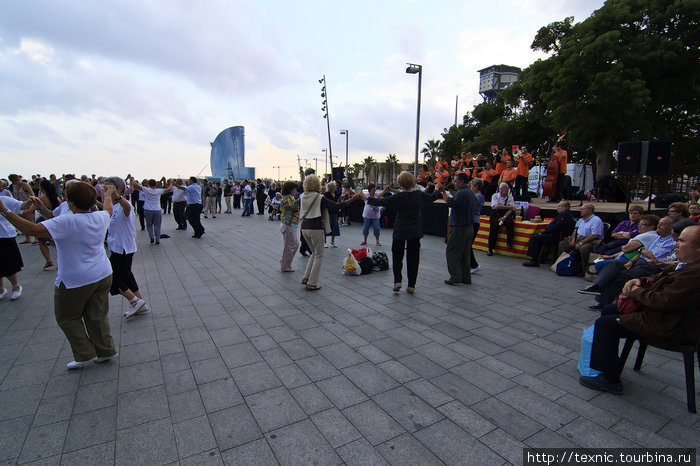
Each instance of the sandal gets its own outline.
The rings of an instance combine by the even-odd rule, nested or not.
[[[46,263],[43,268],[45,269],[51,267],[55,266],[53,265],[55,264],[51,261],[50,261],[46,262]]]

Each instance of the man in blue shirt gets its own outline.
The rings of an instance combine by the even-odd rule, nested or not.
[[[175,185],[175,187],[185,191],[187,204],[186,211],[187,218],[194,231],[193,238],[200,238],[204,234],[205,230],[200,221],[200,215],[202,211],[202,203],[201,190],[196,177],[192,176],[186,182],[187,186]]]
[[[446,250],[447,265],[450,278],[444,281],[449,285],[456,285],[460,283],[471,284],[471,246],[473,231],[474,212],[476,203],[475,195],[468,186],[468,176],[464,173],[459,173],[455,176],[454,183],[456,193],[451,197],[444,191],[444,187],[439,183],[435,196],[437,199],[440,191],[447,205],[451,210],[449,220],[450,230]]]
[[[627,281],[632,279],[654,275],[661,271],[660,263],[668,260],[673,256],[675,242],[672,236],[672,229],[673,219],[668,216],[660,220],[657,229],[658,237],[653,240],[647,248],[641,250],[640,254],[629,261],[612,261],[604,266],[591,286],[576,291],[582,294],[596,295],[599,305],[590,307],[591,311],[600,309],[605,305],[614,302]]]
[[[571,252],[575,250],[580,254],[584,270],[588,262],[590,253],[599,246],[604,237],[604,225],[602,221],[598,216],[594,214],[595,209],[592,204],[587,203],[582,206],[580,212],[582,217],[576,223],[574,232],[570,239],[564,239],[559,244],[557,257],[564,252]]]

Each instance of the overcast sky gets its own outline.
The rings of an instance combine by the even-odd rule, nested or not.
[[[298,175],[297,153],[313,167],[328,144],[326,123],[322,116],[319,77],[327,76],[333,155],[345,162],[345,138],[338,131],[349,129],[349,157],[351,165],[369,155],[383,161],[390,152],[406,163],[414,159],[417,75],[405,74],[406,62],[423,64],[421,145],[454,123],[455,95],[459,96],[459,118],[482,100],[478,93],[478,70],[496,63],[525,67],[539,57],[528,48],[538,28],[571,15],[580,22],[602,5],[603,0],[379,1],[325,2],[183,0],[179,1],[109,0],[99,1],[25,0],[0,2],[0,175],[41,173],[134,174],[138,177],[187,176],[201,172],[209,176],[210,143],[226,127],[245,126],[246,165],[256,167],[258,176],[277,178],[277,165],[282,178]]]

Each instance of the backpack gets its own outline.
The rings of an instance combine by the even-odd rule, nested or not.
[[[366,274],[372,273],[373,268],[374,264],[371,258],[369,257],[364,257],[359,261],[359,265],[363,275]]]
[[[372,255],[373,267],[373,271],[384,271],[389,269],[389,263],[387,254],[384,252],[377,252]]]

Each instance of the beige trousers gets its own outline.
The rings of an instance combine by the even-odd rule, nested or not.
[[[303,229],[302,233],[308,244],[311,251],[311,255],[308,262],[304,276],[308,280],[306,285],[319,286],[319,278],[323,259],[325,234],[323,230],[311,230]]]

